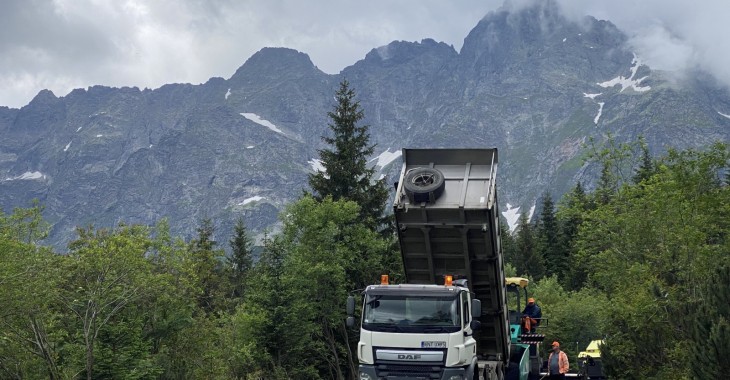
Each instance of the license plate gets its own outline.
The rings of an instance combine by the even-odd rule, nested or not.
[[[424,348],[446,348],[446,341],[422,341],[421,343],[421,347]]]

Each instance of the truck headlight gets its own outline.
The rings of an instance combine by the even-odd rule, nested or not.
[[[447,380],[464,380],[464,377],[461,375],[453,375]]]
[[[364,372],[360,372],[359,375],[359,379],[362,380],[373,380],[370,375]]]

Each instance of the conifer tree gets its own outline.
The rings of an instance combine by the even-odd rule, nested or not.
[[[243,295],[245,279],[252,265],[253,243],[252,239],[248,235],[247,230],[243,218],[239,218],[234,227],[234,234],[230,240],[229,243],[232,250],[231,255],[227,260],[231,271],[231,281],[233,296],[238,298]]]
[[[345,199],[356,202],[360,207],[361,218],[370,228],[377,229],[384,228],[387,220],[383,215],[384,208],[388,195],[384,180],[377,180],[373,178],[375,170],[367,165],[368,159],[374,152],[374,145],[370,144],[369,126],[360,124],[365,115],[348,82],[343,80],[335,96],[337,103],[332,112],[327,113],[332,122],[328,125],[333,135],[321,137],[330,147],[319,151],[320,158],[325,171],[309,174],[309,182],[314,198],[320,201],[330,195],[334,201]]]
[[[617,189],[616,186],[616,181],[614,177],[611,172],[611,167],[609,162],[603,162],[601,173],[597,187],[594,194],[595,199],[596,203],[601,205],[605,205],[609,203],[615,194]]]
[[[222,250],[216,248],[217,242],[213,239],[214,231],[213,221],[209,218],[204,218],[197,230],[198,236],[190,242],[189,248],[193,262],[196,278],[200,287],[201,293],[198,298],[198,306],[208,313],[213,311],[217,308],[219,299],[218,294],[222,289],[223,285],[222,280],[222,269],[219,261],[223,254]]]
[[[564,250],[560,243],[559,236],[559,227],[555,212],[555,206],[550,194],[546,192],[543,195],[541,201],[541,210],[539,222],[537,230],[540,256],[544,259],[546,275],[557,275],[562,278],[565,270],[567,258]]]
[[[576,290],[582,286],[584,277],[576,275],[573,272],[578,269],[575,264],[575,255],[574,242],[577,236],[579,227],[583,222],[585,213],[592,208],[585,190],[579,181],[571,192],[564,195],[557,212],[557,217],[559,221],[560,231],[559,238],[560,246],[566,257],[566,264],[570,264],[564,268],[564,274],[561,282],[567,288]]]
[[[514,264],[517,269],[519,275],[525,274],[533,277],[533,279],[538,280],[544,276],[545,269],[543,261],[537,250],[537,243],[534,232],[534,227],[530,222],[526,214],[522,213],[519,219],[515,244],[516,246],[516,261]]]
[[[641,161],[638,168],[636,169],[634,177],[632,179],[635,184],[638,184],[650,178],[655,172],[655,165],[649,151],[648,146],[643,138],[644,137],[640,137],[639,143],[640,149],[642,154]]]
[[[730,308],[730,282],[726,279],[730,278],[730,265],[726,262],[722,262],[706,280],[704,285],[706,297],[701,303],[700,307],[693,310],[687,310],[688,322],[693,325],[690,351],[693,359],[689,361],[692,374],[697,379],[721,378],[730,373],[730,361],[727,360],[730,355]]]

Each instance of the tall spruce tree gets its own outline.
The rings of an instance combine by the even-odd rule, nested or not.
[[[654,161],[651,156],[647,145],[643,137],[640,137],[639,142],[639,146],[642,154],[641,161],[638,168],[636,170],[633,178],[632,179],[635,184],[638,184],[650,178],[655,172],[655,165]]]
[[[253,242],[247,232],[246,226],[243,218],[239,218],[234,227],[234,233],[229,242],[230,246],[232,250],[231,255],[227,259],[231,272],[231,281],[233,297],[239,298],[243,295],[244,289],[245,279],[252,266]]]
[[[685,313],[689,325],[693,327],[691,331],[691,341],[689,345],[692,360],[689,361],[690,370],[695,379],[718,379],[727,376],[730,372],[730,361],[727,360],[730,355],[730,287],[730,265],[726,262],[721,262],[708,277],[704,282],[705,297],[701,300],[699,308],[688,308]]]
[[[592,208],[589,198],[580,182],[578,182],[570,193],[565,194],[560,203],[556,214],[559,221],[560,229],[559,239],[561,248],[566,256],[566,264],[571,263],[564,268],[564,275],[561,282],[563,286],[569,289],[576,290],[582,286],[586,276],[576,274],[582,270],[575,264],[575,251],[574,242],[578,234],[578,230],[584,219],[586,212]]]
[[[537,250],[537,242],[535,237],[534,228],[527,215],[523,213],[519,218],[515,242],[516,248],[515,252],[516,262],[514,263],[519,275],[525,274],[533,277],[533,279],[538,280],[544,276],[545,270],[544,263],[542,258]]]
[[[374,230],[386,227],[387,219],[383,213],[388,194],[384,181],[373,178],[375,170],[367,165],[368,159],[374,152],[374,145],[370,144],[369,126],[360,124],[365,115],[347,80],[343,80],[335,97],[337,103],[332,112],[327,113],[332,122],[328,124],[333,136],[322,136],[323,141],[328,144],[329,148],[319,150],[320,158],[325,171],[309,174],[309,183],[315,198],[320,201],[329,196],[334,200],[346,199],[356,202],[360,207],[361,220]]]
[[[213,312],[220,307],[221,295],[224,286],[222,268],[220,261],[223,255],[223,251],[216,248],[217,243],[214,239],[214,226],[211,218],[204,218],[197,230],[198,236],[189,243],[189,248],[194,267],[195,275],[201,292],[198,298],[198,306],[207,313]]]
[[[541,201],[541,211],[537,231],[540,257],[543,257],[545,265],[545,275],[556,275],[562,279],[565,271],[567,258],[564,250],[560,243],[560,238],[559,225],[555,213],[555,205],[551,195],[547,192],[543,194]]]

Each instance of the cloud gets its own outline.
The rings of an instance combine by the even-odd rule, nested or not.
[[[290,47],[308,53],[316,65],[325,72],[334,73],[362,58],[370,49],[399,39],[415,41],[430,37],[460,46],[467,33],[487,11],[500,5],[498,0],[447,2],[436,0],[371,1],[305,2],[290,0],[249,1],[217,0],[204,2],[167,0],[154,1],[116,0],[7,0],[0,3],[0,105],[18,107],[28,103],[41,89],[48,88],[61,97],[74,88],[94,85],[155,87],[174,82],[201,83],[214,76],[229,77],[252,54],[266,46]]]
[[[730,33],[730,25],[727,21],[727,17],[730,13],[730,0],[706,0],[699,3],[681,0],[622,0],[600,1],[557,0],[565,14],[574,19],[587,15],[609,20],[615,24],[629,36],[629,44],[644,61],[654,69],[683,71],[689,69],[701,69],[710,72],[726,86],[730,86],[730,39],[726,38]]]
[[[337,2],[281,0],[253,1],[221,0],[162,0],[156,1],[116,0],[0,0],[0,105],[19,107],[28,103],[37,92],[46,87],[61,97],[74,88],[94,85],[155,87],[174,82],[202,83],[212,76],[229,77],[252,54],[266,46],[290,47],[309,54],[315,64],[325,72],[335,73],[362,58],[369,50],[396,40],[419,41],[425,37],[452,44],[459,49],[468,33],[487,12],[502,6],[502,0],[468,0],[452,1],[430,0],[346,0]],[[724,38],[730,31],[730,24],[723,19],[730,11],[730,2],[723,0],[704,1],[701,6],[678,0],[616,0],[608,1],[556,0],[570,17],[577,18],[587,14],[613,21],[631,37],[631,44],[642,58],[653,67],[663,69],[704,68],[730,85],[730,39]],[[515,9],[529,5],[532,0],[512,0]]]

